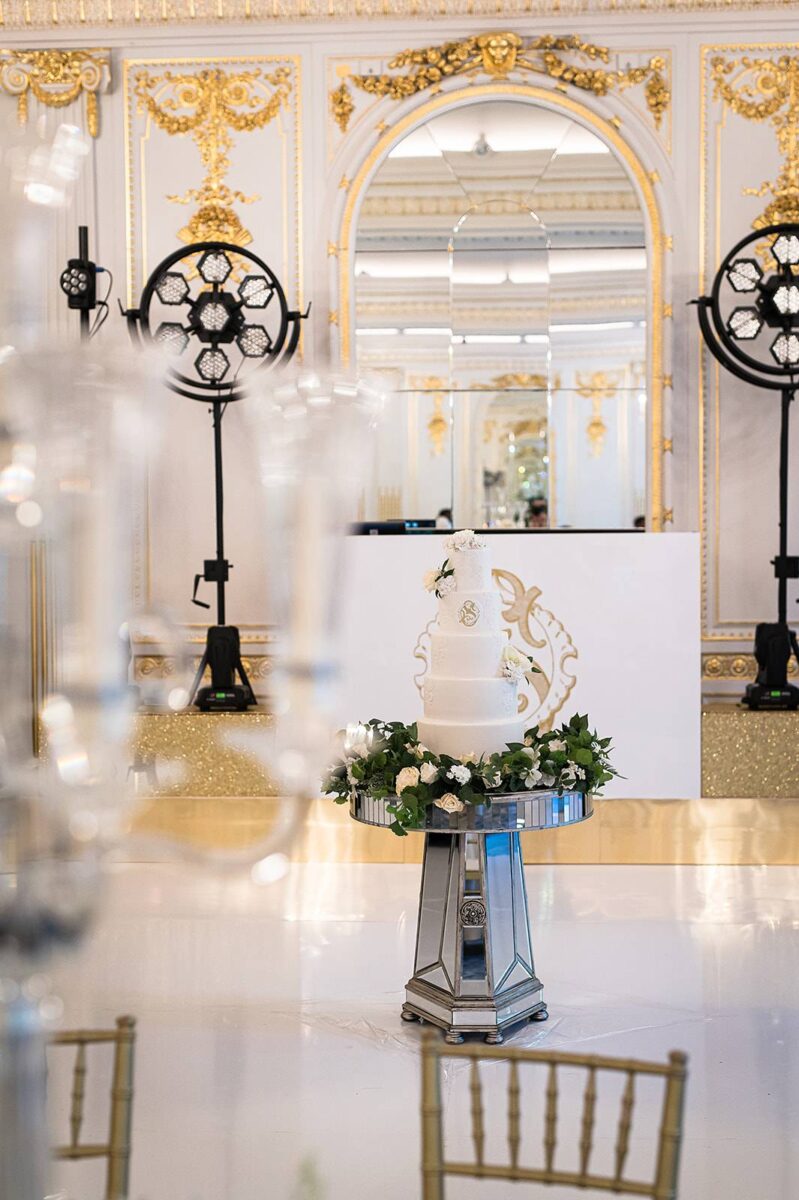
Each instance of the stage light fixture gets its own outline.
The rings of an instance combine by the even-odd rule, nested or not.
[[[270,348],[271,340],[265,328],[260,325],[254,324],[252,325],[244,325],[237,339],[237,343],[242,353],[248,357],[262,357]]]
[[[758,263],[753,259],[741,259],[732,263],[727,272],[727,277],[734,290],[738,292],[750,292],[755,290],[761,278],[763,273]]]
[[[208,250],[201,256],[197,268],[202,279],[207,283],[223,284],[232,272],[232,264],[226,253],[220,250]]]
[[[113,282],[113,277],[105,268],[99,267],[89,258],[88,226],[78,226],[78,257],[69,260],[66,267],[61,273],[59,279],[60,289],[66,297],[69,309],[78,311],[79,315],[81,339],[86,340],[95,334],[105,321],[109,312],[108,300]],[[108,274],[108,285],[104,298],[97,300],[97,276],[101,273]],[[92,325],[90,318],[90,313],[97,308],[100,310]]]
[[[181,324],[172,322],[163,322],[158,327],[154,336],[156,342],[164,348],[166,352],[177,356],[184,352],[189,342],[189,333]]]
[[[799,338],[793,333],[782,333],[775,339],[770,348],[773,358],[782,366],[792,367],[799,364]]]
[[[200,354],[195,361],[197,372],[204,381],[212,383],[218,383],[223,379],[230,366],[230,361],[222,350],[206,348]]]
[[[263,276],[247,275],[242,281],[238,289],[240,297],[245,307],[252,308],[265,308],[273,296],[273,291],[269,283]]]
[[[799,264],[799,236],[794,233],[783,233],[776,237],[771,246],[772,253],[777,262],[783,267]]]
[[[167,305],[178,305],[183,303],[188,295],[190,290],[189,284],[183,275],[178,272],[166,271],[155,285],[155,290],[160,300]]]
[[[217,623],[208,628],[206,643],[190,698],[201,710],[243,710],[256,702],[241,658],[239,629],[226,623],[226,586],[232,565],[225,556],[223,515],[222,420],[228,404],[243,397],[248,372],[277,366],[291,359],[299,342],[301,322],[309,313],[290,310],[282,286],[270,268],[251,251],[224,243],[208,242],[178,249],[155,268],[144,288],[139,307],[126,313],[133,341],[155,342],[174,362],[166,371],[166,382],[173,392],[210,405],[213,419],[216,528],[216,557],[204,560],[202,573],[195,575],[192,602],[206,609],[211,606],[197,596],[200,582],[215,584]],[[158,305],[185,307],[183,322],[167,319],[158,325]],[[258,309],[262,324],[246,324],[245,309]],[[193,340],[199,352],[178,364],[173,360],[182,356]],[[202,686],[206,667],[211,671],[211,686]]]
[[[788,475],[790,406],[799,385],[799,286],[794,273],[799,271],[799,224],[786,223],[748,234],[727,255],[716,274],[710,294],[696,300],[702,334],[713,356],[732,374],[754,387],[781,392],[781,422],[779,464],[779,552],[772,562],[777,583],[777,622],[759,622],[755,635],[756,681],[747,685],[743,702],[751,708],[799,709],[799,688],[788,682],[788,667],[792,653],[799,661],[799,643],[787,620],[787,582],[799,578],[799,556],[788,555]],[[755,259],[741,252],[749,250],[761,254],[765,241],[777,269],[767,275]],[[736,300],[722,295],[725,283],[735,293],[751,293],[753,302],[750,306],[728,308]]]
[[[733,310],[728,322],[729,332],[736,338],[740,340],[747,340],[755,338],[763,327],[763,321],[754,307],[740,307]]]

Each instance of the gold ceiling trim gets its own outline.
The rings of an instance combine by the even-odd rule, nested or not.
[[[187,244],[205,241],[222,241],[241,246],[250,244],[252,237],[233,208],[234,203],[250,204],[259,199],[230,188],[225,181],[231,166],[229,154],[234,145],[232,132],[245,133],[265,128],[290,102],[292,88],[291,67],[281,66],[269,73],[259,69],[228,71],[215,66],[195,72],[153,74],[142,69],[133,76],[133,90],[140,114],[149,116],[158,127],[169,135],[191,135],[198,149],[205,173],[201,187],[188,189],[183,195],[168,195],[167,200],[180,204],[196,203],[198,207],[178,236]]]
[[[361,216],[380,217],[432,216],[459,217],[463,215],[463,195],[392,195],[365,197],[361,210]],[[640,212],[640,207],[633,192],[565,192],[552,191],[535,194],[535,212]],[[530,192],[505,193],[499,198],[491,197],[492,215],[518,215],[520,206],[530,199]]]
[[[0,0],[0,28],[11,30],[80,27],[211,25],[295,22],[371,21],[405,17],[418,18],[424,16],[424,0]],[[795,6],[794,0],[658,0],[503,0],[502,11],[506,17],[556,16],[560,20],[587,14],[649,13],[669,17],[675,12],[695,12],[771,10],[777,11]],[[476,17],[496,17],[498,0],[469,0],[469,15]],[[436,16],[463,17],[463,0],[437,0]]]
[[[373,96],[400,101],[439,85],[451,76],[485,73],[493,79],[506,79],[513,71],[544,75],[562,85],[571,85],[599,96],[644,83],[647,106],[658,130],[670,102],[670,91],[664,75],[665,63],[663,58],[653,56],[645,66],[610,71],[590,63],[609,63],[610,49],[583,40],[577,35],[546,35],[525,38],[513,32],[491,32],[416,50],[405,50],[391,59],[388,65],[396,74],[348,74],[330,96],[331,112],[341,131],[346,132],[355,106],[348,84]]]
[[[765,209],[751,224],[755,230],[779,223],[799,221],[799,55],[782,54],[773,58],[743,56],[739,59],[716,54],[710,61],[710,76],[714,86],[714,96],[746,120],[770,121],[776,132],[778,147],[785,163],[775,181],[764,181],[759,188],[745,188],[742,194],[761,197],[768,195],[772,197]]]
[[[23,126],[27,123],[30,93],[45,107],[60,109],[67,107],[84,94],[86,98],[88,131],[95,139],[99,134],[99,115],[98,94],[107,88],[110,80],[110,52],[106,49],[76,49],[66,50],[50,48],[37,50],[23,49],[0,49],[0,90],[17,98],[18,119]]]

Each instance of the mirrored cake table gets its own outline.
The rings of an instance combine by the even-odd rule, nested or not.
[[[465,1033],[484,1033],[486,1042],[501,1043],[505,1029],[524,1020],[546,1020],[547,1014],[542,985],[535,972],[520,840],[520,832],[559,828],[581,822],[593,814],[590,794],[539,789],[494,798],[490,805],[469,806],[461,813],[449,814],[436,807],[428,808],[424,827],[425,843],[417,932],[414,973],[407,984],[402,1016],[406,1021],[425,1020],[446,1029],[447,1042],[462,1043]],[[388,807],[392,798],[376,799],[360,792],[351,800],[350,813],[356,821],[388,829],[394,818]]]

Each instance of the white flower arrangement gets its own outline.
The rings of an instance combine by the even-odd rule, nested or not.
[[[454,531],[445,541],[445,548],[449,550],[460,551],[476,550],[485,548],[487,543],[485,537],[469,529]]]
[[[325,777],[325,789],[339,803],[348,803],[361,794],[387,799],[394,818],[391,828],[398,835],[424,827],[425,810],[430,804],[448,813],[461,813],[471,805],[490,804],[499,797],[539,788],[554,788],[561,792],[575,790],[595,793],[617,773],[610,763],[610,738],[601,738],[590,729],[587,716],[576,715],[556,730],[542,733],[536,725],[525,730],[522,741],[508,744],[504,749],[468,761],[437,753],[420,743],[416,726],[374,719],[366,725],[350,725],[341,741],[341,753]]]
[[[435,594],[438,599],[457,590],[457,583],[454,569],[447,558],[444,562],[439,568],[432,568],[425,572],[423,579],[423,585],[427,591]]]
[[[506,679],[514,683],[518,683],[532,672],[539,672],[532,658],[508,643],[503,650],[501,664],[501,675]]]

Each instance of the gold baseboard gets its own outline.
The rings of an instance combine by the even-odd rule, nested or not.
[[[661,801],[623,799],[598,801],[593,818],[569,829],[522,835],[525,863],[575,864],[799,865],[799,801],[738,799]],[[139,813],[133,826],[137,832],[163,834],[205,846],[239,848],[263,838],[274,817],[274,803],[267,798],[163,797],[149,802]],[[421,863],[424,838],[413,834],[401,839],[384,830],[370,828],[350,820],[347,809],[324,799],[312,803],[305,833],[293,852],[297,861],[353,863]]]

